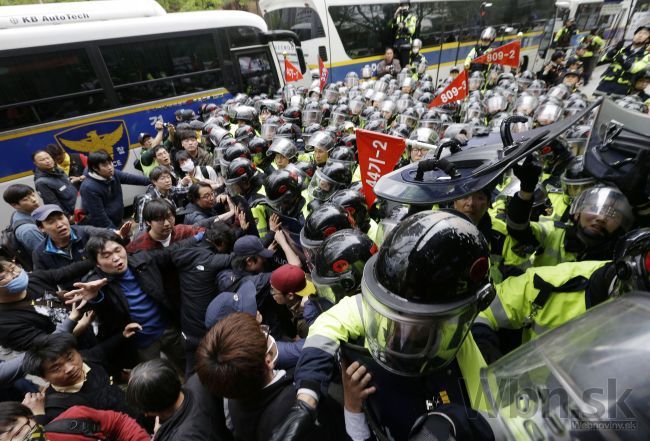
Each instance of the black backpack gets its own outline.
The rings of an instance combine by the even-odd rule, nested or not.
[[[34,223],[32,220],[26,219],[18,221],[14,224],[12,214],[10,224],[0,232],[0,254],[9,259],[14,260],[22,266],[27,271],[31,271],[33,267],[32,257],[28,250],[24,248],[17,239],[15,233],[16,229],[21,226],[27,224]]]

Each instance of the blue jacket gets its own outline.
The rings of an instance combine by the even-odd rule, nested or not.
[[[34,250],[32,256],[34,266],[34,270],[56,269],[65,267],[74,262],[79,262],[86,259],[85,248],[85,244],[91,236],[104,231],[104,229],[87,226],[80,226],[76,225],[71,227],[71,241],[68,249],[64,250],[58,249],[47,235]],[[65,286],[71,288],[72,282]]]
[[[56,167],[51,171],[44,171],[37,169],[34,172],[34,181],[35,189],[45,204],[53,204],[57,205],[63,209],[66,215],[71,216],[74,212],[77,196],[77,189],[71,183],[68,177],[61,168]]]
[[[86,172],[86,178],[82,183],[80,190],[83,208],[86,214],[88,223],[93,226],[117,229],[122,223],[124,211],[122,184],[126,184],[147,186],[151,183],[148,178],[115,170],[115,176],[108,180],[100,180],[95,173],[90,173]]]

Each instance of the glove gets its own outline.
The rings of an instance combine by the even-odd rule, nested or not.
[[[515,164],[513,167],[513,171],[515,175],[520,181],[520,190],[529,193],[533,193],[537,184],[542,171],[542,167],[531,159],[529,156],[522,165]]]
[[[648,202],[648,197],[645,192],[648,174],[650,173],[650,150],[640,150],[635,158],[634,165],[628,174],[621,178],[617,179],[615,183],[627,198],[632,206],[638,206]]]
[[[315,425],[316,415],[316,411],[302,400],[297,400],[288,413],[284,422],[281,426],[275,429],[270,441],[300,441],[311,432]]]

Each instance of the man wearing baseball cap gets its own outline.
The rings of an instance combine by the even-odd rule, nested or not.
[[[272,297],[277,304],[286,306],[291,313],[293,322],[296,327],[298,334],[301,338],[306,338],[309,330],[309,327],[321,313],[333,306],[331,302],[316,295],[316,289],[312,282],[308,280],[305,273],[300,267],[290,264],[286,264],[273,271],[270,281]]]

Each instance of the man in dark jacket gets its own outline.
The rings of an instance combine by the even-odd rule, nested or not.
[[[79,279],[92,268],[92,264],[88,262],[78,262],[61,269],[45,270],[37,270],[27,274],[18,264],[0,258],[0,343],[3,347],[19,351],[24,351],[30,348],[36,338],[55,332],[56,326],[52,316],[44,315],[38,312],[34,302],[43,297],[46,290],[55,290],[57,284],[71,283]],[[70,315],[62,324],[66,331],[72,332],[80,316],[76,313]]]
[[[197,373],[203,385],[213,394],[227,399],[224,406],[229,417],[229,427],[237,440],[250,441],[266,441],[270,439],[277,424],[285,421],[294,401],[293,377],[283,370],[276,370],[275,365],[278,354],[277,345],[273,337],[249,313],[232,313],[218,322],[208,333],[197,350]],[[342,428],[328,413],[322,412],[319,416],[320,424],[318,428],[305,433],[304,439],[314,440],[327,439],[345,439]]]
[[[90,154],[88,160],[88,168],[86,179],[82,182],[80,190],[83,208],[87,216],[88,223],[96,227],[115,228],[122,223],[124,208],[122,192],[122,184],[146,186],[150,185],[150,180],[143,176],[125,173],[115,169],[110,156],[104,151],[97,151]]]
[[[33,163],[36,167],[34,174],[34,185],[44,204],[52,204],[59,205],[68,217],[73,216],[77,197],[77,190],[63,170],[57,166],[51,155],[44,150],[38,150],[32,154]]]
[[[51,156],[57,164],[69,178],[72,183],[77,189],[85,178],[83,173],[86,167],[87,157],[84,155],[76,153],[67,153],[64,148],[57,144],[48,144],[45,149]]]
[[[155,416],[159,418],[160,426],[153,439],[157,441],[181,441],[185,440],[200,441],[219,441],[232,439],[226,428],[222,400],[211,395],[203,386],[196,375],[192,375],[182,387],[179,375],[168,361],[161,359],[156,359],[138,365],[132,370],[126,392],[127,398],[130,404],[139,409],[147,416]]]
[[[62,268],[74,262],[82,261],[86,259],[84,247],[91,236],[106,231],[106,229],[79,225],[71,226],[68,219],[60,208],[56,205],[49,204],[38,208],[32,212],[32,217],[45,236],[43,240],[36,248],[33,253],[32,258],[34,269],[47,269]],[[121,230],[125,237],[131,223],[126,223]],[[71,289],[73,281],[63,286],[67,289]]]
[[[66,294],[69,301],[88,301],[97,314],[99,321],[99,339],[104,340],[121,331],[128,323],[138,323],[141,327],[131,342],[138,360],[143,361],[160,357],[161,351],[181,369],[184,365],[181,334],[173,321],[176,315],[164,285],[161,269],[170,264],[173,252],[182,242],[158,252],[137,253],[128,257],[121,238],[112,232],[105,232],[91,237],[86,246],[87,257],[97,267],[84,280],[75,285],[87,291],[73,290]]]

